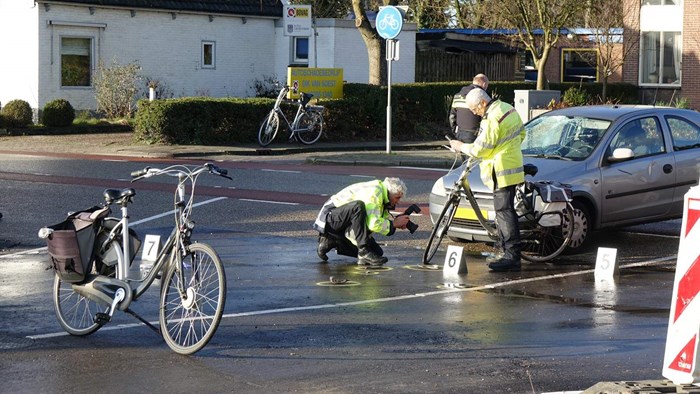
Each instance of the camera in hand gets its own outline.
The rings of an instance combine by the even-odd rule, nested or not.
[[[409,216],[413,213],[421,213],[421,209],[415,204],[413,204],[407,208],[404,212],[403,215],[409,215]],[[406,227],[412,235],[415,231],[416,231],[419,226],[409,220],[406,226]]]

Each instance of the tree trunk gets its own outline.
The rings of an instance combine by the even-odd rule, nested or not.
[[[386,67],[383,54],[384,52],[384,40],[378,34],[375,28],[371,26],[364,9],[362,0],[352,0],[353,8],[355,16],[355,24],[359,31],[367,48],[369,64],[369,77],[368,84],[373,85],[383,85],[386,81]]]

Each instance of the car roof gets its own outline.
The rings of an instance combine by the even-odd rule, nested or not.
[[[549,111],[540,116],[580,116],[613,121],[631,114],[642,114],[646,113],[661,114],[667,113],[684,114],[687,116],[691,113],[697,113],[697,111],[680,109],[671,107],[666,107],[646,105],[592,105],[586,106],[570,107]]]

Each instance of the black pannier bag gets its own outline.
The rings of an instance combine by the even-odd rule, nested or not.
[[[53,231],[47,238],[48,251],[53,269],[62,281],[73,283],[84,281],[86,276],[90,272],[93,259],[95,238],[101,221],[109,212],[109,208],[96,206],[90,209],[70,214],[65,221],[52,226],[47,227]]]

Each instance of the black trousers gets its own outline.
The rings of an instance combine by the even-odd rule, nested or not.
[[[358,248],[368,248],[380,256],[384,253],[381,248],[375,241],[366,225],[366,212],[364,202],[357,200],[332,209],[326,219],[325,231],[328,236],[337,242],[337,253],[357,258]],[[357,244],[356,246],[344,237],[348,227],[354,233]]]
[[[504,258],[519,262],[521,258],[521,242],[520,238],[518,217],[514,207],[514,200],[516,185],[501,188],[494,190],[494,206],[496,217],[496,223],[499,234],[501,246],[504,251]]]

